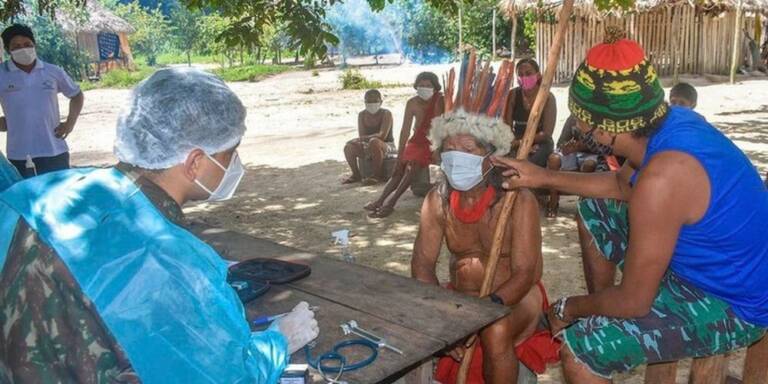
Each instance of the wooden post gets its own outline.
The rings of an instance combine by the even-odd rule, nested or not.
[[[646,367],[644,383],[647,384],[675,384],[676,380],[677,361],[674,362],[650,364]]]
[[[515,60],[516,52],[516,44],[517,24],[518,24],[516,12],[511,16],[512,20],[512,25],[510,45],[510,49],[511,55],[510,59],[513,61]]]
[[[463,32],[462,27],[463,29],[462,22],[462,9],[461,2],[458,7],[458,17],[459,37],[459,47],[458,52],[461,54],[463,51]]]
[[[496,9],[494,8],[492,12],[492,49],[491,60],[495,62],[496,56]]]
[[[574,0],[564,0],[559,16],[556,34],[551,46],[541,84],[531,109],[524,136],[517,153],[516,159],[524,160],[528,157],[544,107],[548,99],[551,86],[557,69],[560,53],[573,9]],[[483,280],[480,292],[480,297],[485,297],[491,293],[497,265],[499,260],[506,228],[517,196],[517,191],[510,191],[504,195],[501,212],[494,231],[493,241],[487,264],[485,267]],[[465,384],[470,364],[477,342],[474,342],[465,352],[458,375],[457,384]]]
[[[727,366],[727,362],[726,355],[722,355],[718,355],[699,358],[694,358],[691,365],[689,381],[690,384],[725,384],[725,370]]]
[[[741,28],[740,28],[742,13],[743,0],[739,0],[737,7],[736,13],[736,17],[734,29],[733,52],[730,71],[730,83],[733,84],[735,83],[735,78],[738,67],[739,57],[740,38]]]
[[[745,361],[743,375],[743,384],[749,384],[768,383],[768,361],[768,337],[763,337],[762,339],[748,348]]]

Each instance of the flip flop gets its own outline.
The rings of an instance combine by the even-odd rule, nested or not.
[[[368,211],[374,212],[378,210],[381,207],[374,202],[368,202],[363,208]]]
[[[356,183],[361,181],[361,178],[353,175],[344,180],[342,182],[343,185]]]
[[[559,204],[554,204],[556,205],[552,206],[548,204],[546,210],[546,217],[549,218],[556,218],[558,214],[559,206]]]
[[[365,186],[371,186],[376,185],[382,183],[382,181],[377,178],[373,177],[368,177],[362,181],[362,184]]]
[[[394,208],[390,206],[383,206],[381,207],[375,211],[369,214],[368,217],[373,218],[385,218],[389,216],[394,212]]]

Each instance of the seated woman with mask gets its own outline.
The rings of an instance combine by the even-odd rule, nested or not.
[[[512,141],[510,155],[515,155],[520,145],[534,101],[538,92],[541,81],[541,75],[538,64],[532,59],[521,59],[516,66],[517,76],[519,87],[512,89],[509,93],[507,104],[503,115],[505,123],[512,127],[514,137]],[[542,167],[546,166],[548,157],[554,149],[553,133],[557,115],[556,101],[554,95],[550,92],[546,101],[531,151],[528,157],[529,161]]]

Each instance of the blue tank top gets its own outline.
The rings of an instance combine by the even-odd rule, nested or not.
[[[671,270],[679,276],[705,291],[729,303],[736,314],[742,319],[761,326],[768,326],[768,194],[756,169],[745,155],[735,144],[698,114],[688,109],[677,107],[672,107],[667,118],[657,133],[650,138],[640,173],[654,155],[666,151],[676,151],[685,153],[697,159],[706,171],[710,181],[710,203],[704,217],[696,223],[682,227],[670,265]]]

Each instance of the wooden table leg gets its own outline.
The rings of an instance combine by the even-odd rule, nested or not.
[[[430,359],[425,362],[404,376],[405,384],[430,384],[434,381],[432,380],[434,371],[433,361],[434,360]]]
[[[689,384],[721,384],[725,383],[727,364],[727,359],[726,355],[717,355],[693,359],[689,380]]]
[[[743,379],[743,384],[757,384],[768,383],[768,337],[763,337],[762,339],[748,348],[744,366]]]
[[[645,384],[675,384],[677,367],[677,362],[672,362],[651,364],[646,367],[645,380]]]

